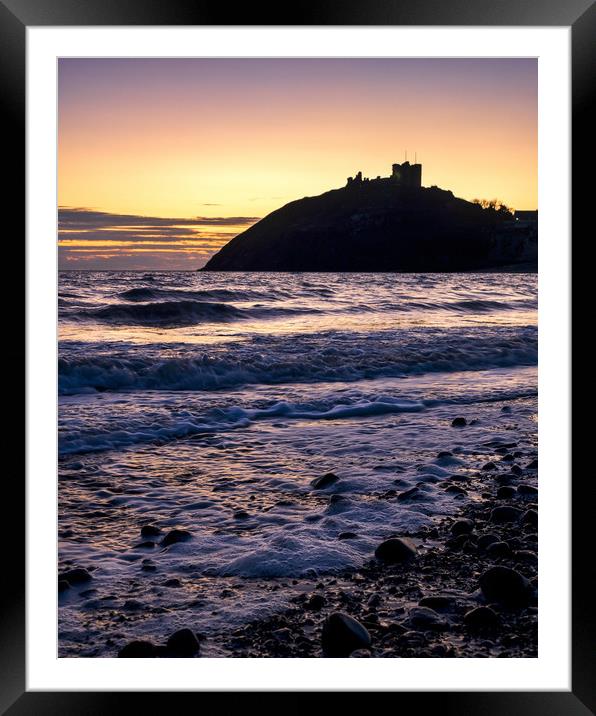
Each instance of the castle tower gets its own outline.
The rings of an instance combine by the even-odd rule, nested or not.
[[[410,184],[412,187],[421,188],[422,165],[420,163],[416,163],[411,165],[410,172]]]
[[[392,164],[392,170],[391,179],[401,186],[420,188],[421,186],[421,176],[422,168],[420,163],[410,164],[407,160],[402,164]]]

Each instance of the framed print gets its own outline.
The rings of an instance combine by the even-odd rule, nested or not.
[[[571,487],[570,387],[571,217],[577,230],[588,202],[585,183],[571,185],[572,131],[574,173],[586,168],[591,147],[586,118],[593,63],[593,4],[479,3],[465,9],[433,2],[337,6],[266,15],[259,9],[228,14],[187,3],[70,4],[3,1],[3,74],[10,137],[25,137],[26,166],[19,143],[11,141],[10,176],[26,179],[26,489],[11,480],[10,505],[25,504],[26,547],[9,551],[11,600],[2,638],[3,706],[7,713],[101,713],[128,708],[126,692],[393,691],[400,699],[451,713],[588,714],[594,707],[589,675],[593,659],[583,544],[588,544],[586,502]],[[22,185],[15,180],[6,206],[23,203]]]

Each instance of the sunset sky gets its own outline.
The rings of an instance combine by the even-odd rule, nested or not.
[[[342,186],[348,176],[362,170],[364,176],[389,175],[392,163],[416,157],[423,164],[422,185],[438,185],[463,198],[498,198],[518,209],[537,209],[537,61],[533,59],[62,59],[59,63],[59,263],[61,268],[108,269],[194,269],[204,264],[211,254],[258,218],[292,200]]]

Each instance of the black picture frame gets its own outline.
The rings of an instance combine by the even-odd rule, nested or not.
[[[32,26],[125,25],[299,25],[570,26],[572,35],[572,154],[574,187],[572,209],[574,229],[581,235],[588,223],[590,182],[583,183],[582,178],[590,176],[593,155],[592,128],[588,116],[595,62],[596,12],[593,0],[387,0],[328,0],[301,6],[243,4],[238,7],[187,0],[0,0],[0,70],[4,126],[4,174],[11,179],[4,187],[5,205],[16,219],[15,236],[24,228],[26,28]],[[391,695],[397,708],[436,709],[443,714],[499,716],[503,715],[580,716],[594,712],[594,604],[587,582],[591,571],[585,567],[591,550],[581,545],[593,545],[591,503],[583,497],[581,486],[572,493],[572,537],[575,548],[572,558],[572,688],[571,692],[402,692]],[[12,543],[4,550],[4,603],[0,625],[0,712],[16,716],[23,714],[101,714],[140,711],[146,698],[150,709],[173,709],[172,698],[205,699],[203,694],[186,693],[26,692],[25,669],[25,543],[19,525],[7,538]],[[3,484],[5,512],[24,515],[25,495],[24,482],[7,473]],[[228,693],[217,707],[225,712],[253,705],[249,694]],[[12,316],[13,337],[19,335],[19,314]]]

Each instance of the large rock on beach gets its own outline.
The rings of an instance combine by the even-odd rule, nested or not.
[[[371,644],[370,634],[362,624],[352,617],[344,613],[334,611],[325,621],[322,632],[322,645],[324,656],[345,658],[350,656],[354,651],[369,648]]]
[[[416,548],[409,540],[395,537],[382,542],[375,550],[375,556],[381,561],[392,564],[409,562],[415,558],[417,554]]]
[[[528,581],[525,577],[515,570],[504,566],[493,566],[481,575],[479,582],[481,591],[483,595],[488,602],[496,602],[510,607],[521,606],[527,603],[530,596],[531,587]]]

